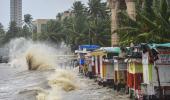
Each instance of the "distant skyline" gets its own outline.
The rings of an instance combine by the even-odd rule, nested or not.
[[[31,14],[34,20],[35,19],[55,19],[57,14],[57,13],[62,12],[71,8],[74,1],[81,1],[85,4],[87,4],[88,0],[23,0],[22,3],[23,1],[22,17],[25,14]],[[3,25],[5,29],[7,29],[9,25],[10,17],[10,0],[0,0],[0,21]]]

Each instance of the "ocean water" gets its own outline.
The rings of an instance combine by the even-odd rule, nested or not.
[[[110,88],[99,86],[94,81],[84,77],[78,73],[78,68],[72,68],[69,64],[65,67],[60,67],[61,63],[69,62],[69,60],[56,60],[58,56],[55,55],[60,55],[69,54],[69,48],[62,46],[62,48],[57,48],[53,45],[47,44],[49,43],[35,42],[21,38],[12,40],[7,46],[9,50],[8,55],[10,58],[10,62],[6,64],[0,64],[0,100],[128,100],[128,96],[121,96],[117,94]]]

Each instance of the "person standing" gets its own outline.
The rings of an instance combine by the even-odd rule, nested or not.
[[[90,79],[92,79],[92,62],[89,62],[88,69],[88,74]]]

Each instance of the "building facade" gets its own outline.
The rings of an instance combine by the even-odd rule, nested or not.
[[[22,0],[10,0],[10,21],[12,22],[16,22],[16,23],[18,27],[22,27]]]
[[[54,19],[36,19],[36,20],[32,22],[35,28],[34,29],[35,32],[38,33],[46,32],[47,30],[47,22],[51,20],[56,20]]]
[[[59,16],[56,16],[56,20],[63,20],[68,17],[73,16],[74,16],[74,13],[70,10],[66,10],[68,11],[64,11],[62,14],[61,12]]]

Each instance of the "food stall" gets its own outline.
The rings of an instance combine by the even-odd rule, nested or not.
[[[125,88],[127,79],[127,63],[125,62],[125,58],[119,57],[114,57],[114,85],[118,92],[121,88]]]
[[[91,53],[95,58],[95,67],[97,78],[97,80],[98,82],[103,84],[104,85],[113,85],[114,79],[114,63],[113,56],[118,56],[120,52],[120,48],[118,47],[101,47],[101,48],[96,50]]]
[[[140,48],[140,46],[134,46],[130,48],[130,52],[127,62],[127,85],[129,89],[129,93],[131,98],[138,98],[140,94],[141,88],[140,89],[141,84],[143,81],[143,74],[142,59],[142,52]]]
[[[101,47],[97,45],[80,45],[78,50],[75,50],[75,54],[77,54],[78,58],[77,59],[79,63],[79,72],[84,73],[85,75],[83,68],[84,70],[85,64],[85,55],[89,54],[88,53],[97,49]]]
[[[147,100],[155,100],[159,99],[164,100],[170,100],[170,43],[167,43],[163,44],[142,44],[143,53],[142,55],[143,73],[144,81],[141,86],[142,90],[142,94],[144,99]]]

